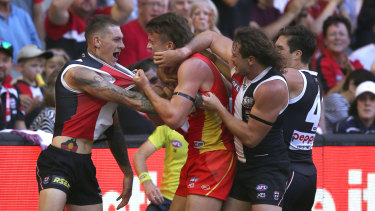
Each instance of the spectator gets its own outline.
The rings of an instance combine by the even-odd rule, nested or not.
[[[9,83],[4,83],[4,81],[10,73],[11,68],[13,64],[13,51],[14,51],[13,47],[9,42],[5,41],[0,41],[0,84],[1,82],[0,99],[1,101],[0,106],[1,110],[0,115],[0,129],[27,129],[24,120],[24,114],[19,98],[17,90]]]
[[[54,130],[55,114],[55,106],[56,102],[55,97],[55,85],[57,77],[59,73],[59,71],[53,71],[47,81],[47,84],[43,94],[42,110],[40,112],[35,118],[30,126],[31,131],[32,130],[41,130],[48,133],[52,133],[52,135]]]
[[[56,71],[60,71],[61,69],[65,64],[65,63],[69,61],[70,59],[66,52],[62,49],[57,49],[53,48],[48,50],[49,51],[53,53],[53,57],[47,59],[45,67],[44,76],[45,79],[48,80],[48,78],[52,73]]]
[[[362,69],[363,67],[361,63],[357,60],[351,62],[346,54],[346,52],[350,43],[350,36],[351,26],[350,22],[347,18],[340,16],[336,16],[334,15],[325,20],[323,26],[323,34],[325,46],[326,48],[324,52],[319,58],[314,61],[314,69],[319,73],[319,77],[322,87],[323,91],[326,93],[331,89],[337,85],[344,77],[344,76],[357,69]]]
[[[373,2],[372,10],[367,12],[366,19],[367,17],[369,28],[369,33],[371,33],[371,37],[370,35],[368,36],[372,38],[372,42],[358,49],[351,54],[349,58],[352,60],[357,59],[362,63],[365,69],[370,70],[375,74],[375,11],[375,2],[371,1]],[[365,11],[369,9],[364,7],[361,11]],[[360,38],[357,42],[361,40],[363,38]]]
[[[214,31],[219,33],[219,31],[217,27],[216,27],[218,20],[218,12],[216,7],[214,3],[210,0],[203,0],[201,1],[197,1],[194,3],[192,5],[189,12],[189,16],[191,19],[191,25],[193,33],[196,34],[209,30]]]
[[[38,36],[31,18],[27,12],[16,6],[8,0],[2,0],[0,3],[0,39],[5,40],[11,43],[13,47],[14,51],[13,56],[13,60],[16,61],[16,57],[21,48],[29,44],[36,44],[40,49],[41,45]]]
[[[344,82],[342,91],[335,93],[328,94],[324,99],[324,113],[326,129],[326,133],[332,133],[334,128],[338,122],[348,117],[348,112],[350,105],[354,100],[357,86],[363,82],[369,80],[375,82],[375,75],[368,71],[363,69],[360,69],[349,73]]]
[[[274,0],[255,0],[255,5],[254,3],[251,9],[250,27],[257,28],[263,32],[271,39],[273,39],[280,29],[284,27],[289,25],[300,13],[306,3],[306,0],[293,0],[283,15],[280,11],[273,6]]]
[[[158,127],[148,139],[137,151],[134,156],[133,162],[134,166],[148,199],[152,202],[147,208],[146,211],[168,211],[176,190],[179,184],[180,173],[182,167],[186,161],[188,149],[188,145],[183,136],[176,131],[171,129],[168,126],[164,125]],[[156,151],[163,147],[165,147],[164,169],[160,189],[153,183],[147,171],[146,159]]]
[[[116,0],[116,5],[104,8],[97,8],[97,0],[53,0],[48,10],[45,22],[46,38],[46,43],[47,49],[52,48],[61,48],[65,50],[72,59],[78,59],[85,50],[86,46],[84,34],[87,23],[90,20],[97,14],[103,14],[110,15],[115,20],[122,24],[126,21],[132,11],[133,7],[132,0]]]
[[[45,35],[43,23],[44,18],[43,5],[44,0],[12,0],[12,3],[25,10],[29,14],[32,19],[40,41],[44,41]]]
[[[354,44],[355,49],[356,49],[371,43],[375,43],[374,20],[375,2],[374,0],[364,0],[363,3],[362,7],[357,20],[357,29],[355,33],[355,46]]]
[[[139,0],[138,7],[139,15],[137,19],[130,22],[122,26],[121,30],[123,34],[123,41],[125,48],[120,53],[118,62],[123,66],[127,66],[143,59],[147,58],[152,57],[152,52],[147,47],[148,41],[148,37],[145,28],[146,24],[153,18],[158,16],[166,12],[168,4],[168,0]]]
[[[213,0],[217,8],[220,15],[218,25],[220,32],[224,35],[232,39],[234,34],[235,29],[241,26],[249,26],[251,8],[254,3],[253,0]]]
[[[188,21],[191,15],[189,15],[189,11],[190,11],[192,4],[197,0],[171,0],[171,11],[172,11],[179,14],[183,16],[184,16]]]
[[[46,59],[50,58],[53,56],[52,52],[45,52],[40,49],[35,45],[27,45],[21,49],[17,57],[18,63],[18,67],[22,75],[22,77],[14,81],[13,84],[16,88],[20,96],[21,104],[25,110],[26,114],[26,119],[25,121],[28,129],[33,120],[40,111],[41,109],[41,103],[43,99],[42,89],[38,85],[37,81],[36,76],[43,73]]]
[[[366,134],[375,134],[375,82],[367,81],[360,84],[357,88],[355,96],[356,96],[355,100],[351,105],[349,112],[350,116],[344,120],[339,123],[336,128],[335,133],[343,133]]]

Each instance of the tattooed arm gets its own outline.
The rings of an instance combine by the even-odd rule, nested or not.
[[[155,113],[155,110],[150,102],[146,96],[140,93],[124,89],[111,83],[107,81],[102,77],[94,71],[83,67],[75,67],[68,70],[64,77],[66,82],[71,88],[79,90],[86,92],[95,97],[101,99],[111,102],[122,104],[136,110],[141,111],[147,113]]]
[[[133,172],[129,160],[126,143],[122,132],[118,122],[117,111],[114,115],[114,124],[112,130],[107,132],[108,139],[107,143],[111,151],[121,170],[124,174],[123,183],[123,190],[119,197],[115,200],[121,200],[120,204],[118,205],[117,209],[124,207],[128,202],[131,196],[132,192],[133,176]]]

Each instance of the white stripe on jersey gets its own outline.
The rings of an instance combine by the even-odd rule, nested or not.
[[[297,71],[300,73],[303,79],[303,89],[301,93],[296,97],[294,98],[289,100],[289,104],[292,104],[297,102],[304,96],[307,86],[307,80],[305,76],[301,71],[302,70]],[[308,72],[310,71],[306,71],[304,72]]]

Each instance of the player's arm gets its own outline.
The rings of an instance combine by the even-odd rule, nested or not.
[[[153,203],[155,204],[159,204],[163,202],[163,197],[159,189],[152,181],[148,173],[147,167],[146,164],[146,159],[157,150],[150,140],[148,140],[142,144],[135,154],[133,160],[133,164],[136,172],[139,177],[140,181],[143,186],[148,199]]]
[[[129,17],[134,7],[133,2],[132,0],[115,0],[115,4],[111,9],[111,16],[114,20],[118,21],[121,25],[124,24]]]
[[[272,125],[276,120],[280,112],[288,103],[288,91],[285,83],[279,80],[272,80],[274,81],[267,82],[258,87],[254,97],[255,103],[251,110],[251,115],[254,117],[250,117],[247,123],[246,123],[241,120],[236,118],[223,106],[215,101],[217,98],[210,93],[209,97],[203,96],[204,105],[212,109],[216,109],[219,115],[227,127],[233,135],[240,139],[243,144],[250,148],[256,147],[272,128]]]
[[[190,112],[199,88],[206,77],[207,72],[200,70],[204,64],[195,59],[190,59],[181,64],[178,70],[178,84],[174,92],[180,94],[174,94],[170,100],[163,99],[153,91],[148,80],[145,76],[143,71],[139,70],[134,78],[134,80],[138,87],[144,90],[145,93],[148,97],[160,117],[170,128],[175,129],[180,127],[184,124],[187,117]]]
[[[52,0],[52,1],[49,8],[47,12],[50,20],[53,24],[60,25],[64,25],[64,24],[68,23],[70,17],[69,14],[68,10],[71,5],[73,4],[74,0]]]
[[[141,111],[147,113],[155,113],[155,111],[148,99],[142,94],[137,92],[124,89],[109,82],[102,77],[94,71],[83,67],[73,67],[65,74],[64,78],[67,83],[71,88],[84,91],[97,98],[102,99],[107,101],[125,105],[136,110]]]
[[[118,209],[125,206],[128,202],[130,198],[132,193],[133,177],[133,172],[129,161],[126,142],[125,141],[124,136],[119,125],[117,111],[114,115],[114,120],[113,129],[107,134],[108,138],[107,143],[117,163],[124,175],[123,182],[123,190],[119,197],[115,200],[121,199],[121,201],[117,208]]]
[[[174,50],[169,50],[161,52],[155,52],[154,57],[154,62],[161,67],[172,67],[177,65],[194,53],[202,51],[205,49],[209,48],[226,62],[229,63],[230,67],[233,67],[231,60],[232,54],[232,40],[224,36],[212,31],[206,31],[199,34],[194,37],[185,47]],[[225,75],[227,73],[222,73]]]

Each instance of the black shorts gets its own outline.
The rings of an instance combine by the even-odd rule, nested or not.
[[[102,204],[102,195],[96,176],[96,169],[91,159],[91,154],[80,154],[64,150],[50,145],[48,148],[41,152],[37,160],[36,175],[39,191],[48,188],[54,188],[63,191],[67,194],[67,200],[66,204],[83,205]]]
[[[242,163],[238,160],[235,179],[229,196],[235,199],[243,201],[250,202],[253,204],[265,204],[278,206],[282,207],[282,201],[288,181],[289,175],[289,161],[276,162],[265,164],[252,169],[248,164]]]
[[[315,174],[309,175],[305,175],[300,173],[296,171],[291,171],[291,176],[290,183],[285,194],[284,199],[283,211],[291,211],[295,210],[302,211],[311,211],[314,203],[316,191],[317,181],[317,175]]]

